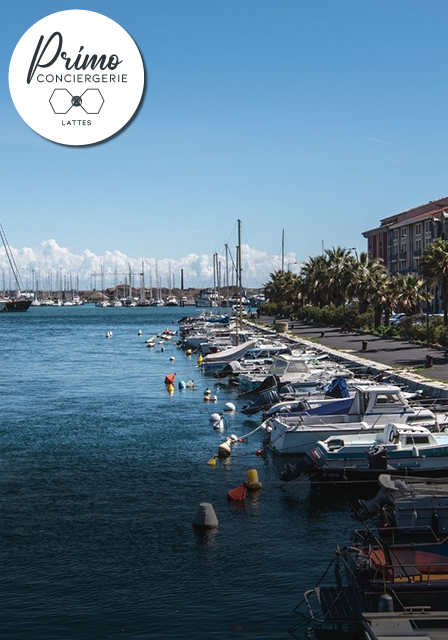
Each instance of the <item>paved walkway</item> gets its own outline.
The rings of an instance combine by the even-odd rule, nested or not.
[[[297,321],[289,321],[289,330],[296,335],[348,353],[393,367],[403,367],[409,369],[418,369],[416,373],[434,379],[448,381],[448,359],[445,355],[444,351],[415,345],[408,342],[382,338],[369,334],[360,335],[355,332],[341,334],[338,327],[329,327],[305,324]],[[276,318],[268,316],[261,316],[259,321],[265,324],[274,324]],[[433,357],[434,366],[430,368],[425,368],[427,354]],[[363,351],[363,342],[367,343],[367,349]]]

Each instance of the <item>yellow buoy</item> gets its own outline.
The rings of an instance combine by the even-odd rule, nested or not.
[[[217,466],[217,456],[216,454],[213,458],[208,461],[207,460],[207,465],[213,466]]]
[[[198,358],[197,359],[197,364],[200,365],[201,365],[203,360],[202,355],[199,354]]]
[[[186,354],[187,356],[191,356],[192,352],[192,351],[191,349],[187,349]]]
[[[168,386],[167,384],[167,391],[171,393],[175,392],[174,391],[174,386],[173,384],[169,384]]]
[[[258,472],[256,469],[249,469],[247,472],[248,477],[249,481],[247,485],[247,489],[250,490],[258,490],[262,488],[262,483],[259,481]]]

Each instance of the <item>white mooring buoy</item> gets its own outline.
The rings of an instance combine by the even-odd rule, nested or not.
[[[236,408],[234,404],[230,402],[229,402],[225,404],[224,409],[225,412],[235,412],[236,410]]]
[[[218,520],[212,505],[211,503],[200,503],[198,507],[195,515],[193,521],[193,527],[204,530],[218,528]]]

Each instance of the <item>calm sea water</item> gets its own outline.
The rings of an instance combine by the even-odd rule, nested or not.
[[[347,542],[354,527],[347,503],[321,496],[304,485],[280,490],[278,477],[284,461],[273,457],[259,458],[255,453],[262,443],[260,432],[234,448],[232,457],[214,469],[206,464],[226,434],[244,435],[258,424],[237,413],[229,418],[224,435],[213,430],[207,418],[231,400],[240,408],[243,402],[234,391],[202,377],[194,358],[189,358],[172,343],[162,350],[146,348],[144,339],[172,324],[192,309],[162,308],[101,309],[90,306],[72,308],[31,308],[26,314],[0,314],[1,367],[0,486],[0,633],[1,639],[167,638],[171,639],[290,638],[287,629],[299,621],[292,611],[305,590],[315,585],[333,555],[335,545]],[[242,483],[249,468],[257,468],[265,489],[247,499],[242,509],[226,501],[226,491]],[[219,529],[205,535],[194,532],[191,521],[200,501],[212,502],[219,520]],[[164,385],[165,374],[177,372],[177,380],[194,379],[197,388],[168,394]],[[203,391],[208,385],[219,397],[215,406],[203,402]],[[113,330],[113,339],[104,338],[107,329]]]

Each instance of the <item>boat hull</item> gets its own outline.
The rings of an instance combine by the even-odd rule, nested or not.
[[[0,312],[26,312],[31,305],[32,300],[10,300],[8,301],[4,301],[0,303]]]
[[[338,469],[320,469],[316,467],[309,471],[308,474],[311,482],[318,484],[321,488],[342,487],[353,487],[357,484],[362,487],[369,483],[377,487],[379,475],[386,473],[390,475],[406,476],[422,478],[448,478],[448,466],[440,466],[432,468],[403,467],[396,469],[356,469],[347,467]]]

